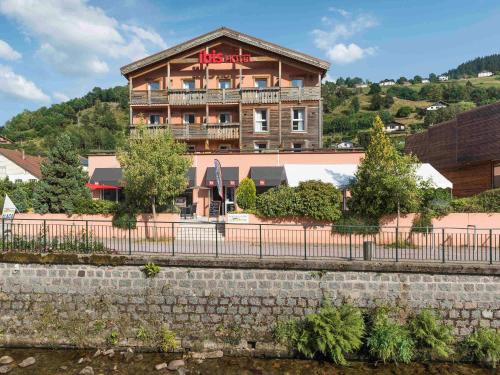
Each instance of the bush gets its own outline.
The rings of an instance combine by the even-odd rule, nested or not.
[[[372,324],[371,334],[367,342],[370,354],[377,359],[385,362],[406,363],[410,363],[415,353],[415,343],[410,334],[409,330],[405,327],[390,320],[385,309],[380,309],[376,311]]]
[[[115,213],[112,219],[112,225],[115,227],[125,229],[135,229],[137,221],[134,213],[128,212],[120,209],[115,212]]]
[[[424,309],[411,320],[409,324],[410,330],[413,337],[416,341],[417,347],[427,353],[432,358],[436,357],[447,358],[454,353],[452,346],[454,341],[453,330],[451,326],[445,324],[437,317],[435,312],[428,309]]]
[[[341,234],[347,234],[351,233],[358,234],[374,234],[378,233],[380,229],[379,224],[377,220],[371,220],[364,218],[359,217],[349,212],[344,212],[341,218],[337,220],[332,228],[333,232]]]
[[[254,181],[247,177],[241,181],[239,186],[236,190],[236,202],[239,207],[244,210],[251,210],[255,209],[256,205],[256,189]]]
[[[298,216],[299,212],[300,199],[295,189],[287,186],[280,186],[275,188],[272,188],[257,197],[256,204],[256,208],[259,214],[265,217],[275,217]]]
[[[338,308],[328,305],[324,305],[317,314],[308,314],[303,321],[291,321],[278,324],[275,330],[275,336],[279,341],[292,347],[308,358],[313,358],[319,354],[331,360],[335,363],[341,365],[346,365],[347,361],[344,356],[357,350],[361,347],[365,326],[360,309],[349,305],[343,305]]]
[[[432,217],[433,216],[427,213],[422,213],[415,217],[415,218],[412,224],[411,232],[422,233],[426,233],[433,230]]]
[[[160,267],[154,263],[153,262],[149,262],[142,268],[142,272],[145,274],[146,278],[154,278],[160,271]]]
[[[477,195],[470,197],[454,199],[451,203],[451,206],[454,212],[500,212],[500,188],[488,190],[481,193]]]
[[[476,201],[471,197],[466,197],[464,198],[457,198],[452,200],[451,203],[451,208],[453,212],[479,212],[482,210],[481,209]]]
[[[300,183],[296,190],[298,195],[300,204],[299,209],[299,216],[306,217],[314,220],[323,221],[328,221],[332,222],[341,217],[341,202],[342,196],[339,190],[332,184],[319,181],[306,181]]]
[[[407,117],[411,114],[413,110],[411,107],[407,106],[403,106],[399,108],[396,114],[396,116],[401,118],[406,117]]]
[[[463,343],[465,354],[475,361],[488,365],[495,368],[500,356],[500,333],[496,332],[496,330],[482,327],[466,337]]]

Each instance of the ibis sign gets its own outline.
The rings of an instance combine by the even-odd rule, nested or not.
[[[234,63],[251,62],[251,54],[227,54],[219,53],[214,50],[208,53],[204,50],[199,51],[199,63],[202,64],[226,63]]]

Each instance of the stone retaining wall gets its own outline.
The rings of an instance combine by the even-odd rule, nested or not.
[[[151,342],[138,336],[138,331],[158,332],[163,323],[173,330],[182,341],[182,347],[198,350],[203,347],[247,350],[255,347],[257,351],[276,354],[278,349],[273,343],[271,335],[272,327],[278,318],[301,317],[316,310],[325,299],[331,299],[337,304],[347,300],[362,307],[373,307],[379,304],[391,304],[401,306],[401,316],[425,307],[436,307],[459,335],[465,335],[479,325],[500,329],[500,277],[484,275],[476,269],[473,274],[449,274],[418,272],[408,273],[390,271],[391,264],[385,265],[386,271],[346,271],[332,265],[328,271],[296,269],[285,270],[243,267],[226,268],[207,265],[201,268],[199,262],[193,260],[182,266],[164,266],[155,278],[146,279],[139,265],[102,266],[86,265],[0,263],[0,344],[9,345],[34,344],[48,346],[66,344],[82,346],[104,346],[114,332],[120,345],[151,346]]]

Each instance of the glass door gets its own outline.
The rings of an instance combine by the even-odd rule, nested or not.
[[[225,210],[224,214],[235,211],[235,187],[224,187],[225,191]]]

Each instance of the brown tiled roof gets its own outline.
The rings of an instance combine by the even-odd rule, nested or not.
[[[220,28],[212,31],[147,57],[124,66],[121,68],[121,72],[124,76],[137,70],[156,63],[160,61],[191,49],[224,36],[225,37],[280,55],[317,67],[325,71],[329,69],[330,65],[327,61],[313,57],[309,55],[268,42],[263,40],[225,27]]]
[[[25,154],[23,158],[23,151],[21,151],[8,149],[4,148],[0,148],[0,154],[4,156],[11,161],[27,171],[34,176],[38,178],[42,178],[40,167],[41,163],[46,159],[38,156],[33,156]]]

